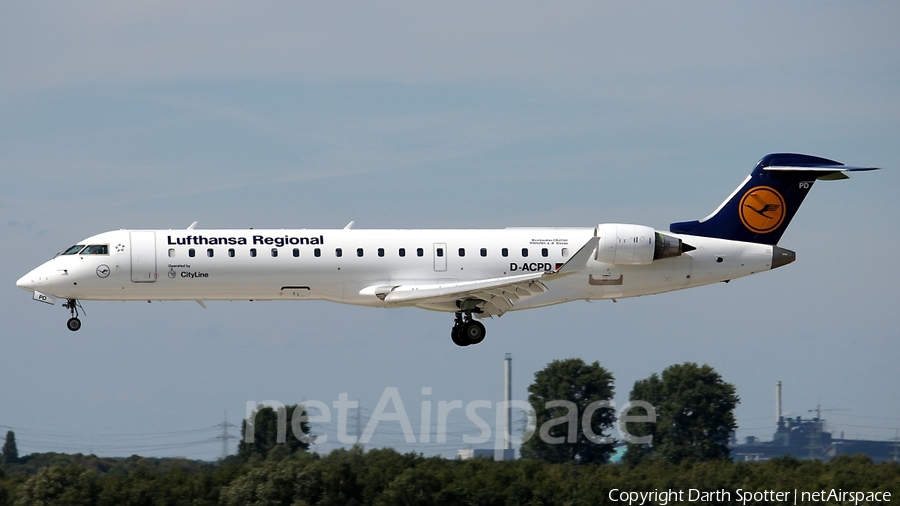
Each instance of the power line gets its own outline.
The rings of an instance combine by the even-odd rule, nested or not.
[[[187,436],[196,436],[218,430],[223,424],[214,426],[176,431],[139,433],[111,433],[107,434],[33,430],[25,428],[5,425],[0,426],[17,432],[20,445],[40,448],[44,451],[71,452],[87,452],[92,455],[95,451],[118,453],[127,453],[154,452],[202,446],[217,442],[219,438],[212,436],[200,440],[176,441]]]
[[[882,430],[896,430],[896,427],[882,427],[876,426],[860,425],[841,423],[834,423],[830,425],[835,425],[841,427],[847,427],[866,428]]]
[[[208,438],[203,440],[179,443],[170,443],[147,445],[137,445],[133,446],[123,445],[93,445],[90,447],[94,450],[120,451],[121,452],[132,453],[140,451],[162,450],[192,447],[200,445],[207,445],[211,443],[216,442],[216,438]],[[85,444],[64,444],[53,442],[46,442],[27,439],[18,440],[22,443],[30,445],[35,445],[48,446],[56,450],[84,450]]]
[[[885,420],[900,420],[900,417],[884,417],[872,416],[854,415],[848,414],[836,413],[831,416],[847,417],[860,418],[878,419]]]
[[[18,433],[39,435],[40,436],[55,438],[64,438],[68,439],[75,438],[83,439],[92,438],[103,438],[152,439],[199,433],[217,429],[221,425],[216,425],[202,428],[177,431],[147,433],[80,433],[49,431],[44,431],[4,425],[0,425],[1,428],[12,430]]]

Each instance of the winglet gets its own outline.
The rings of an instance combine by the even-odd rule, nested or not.
[[[555,277],[563,276],[575,273],[580,272],[587,268],[587,264],[593,255],[599,243],[600,238],[595,236],[590,239],[579,249],[577,253],[573,256],[562,266],[554,272],[548,274],[548,276]]]

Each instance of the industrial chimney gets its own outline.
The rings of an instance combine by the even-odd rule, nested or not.
[[[505,419],[505,433],[504,450],[511,450],[511,441],[510,441],[512,429],[511,424],[511,417],[512,409],[511,404],[512,396],[511,392],[512,388],[511,375],[511,353],[505,353],[504,370],[504,398],[506,408]]]
[[[782,394],[781,396],[782,385],[781,381],[777,381],[776,384],[776,425],[780,423],[782,416]]]

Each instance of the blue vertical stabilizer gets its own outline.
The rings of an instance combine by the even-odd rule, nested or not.
[[[753,171],[735,191],[709,216],[701,220],[672,223],[669,230],[675,233],[775,245],[779,240],[810,190],[817,179],[829,180],[846,179],[845,172],[878,169],[865,167],[848,167],[837,161],[803,154],[779,153],[766,155],[758,163]]]

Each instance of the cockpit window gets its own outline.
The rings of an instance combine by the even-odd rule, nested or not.
[[[60,254],[65,255],[72,255],[76,254],[82,250],[85,246],[83,245],[74,245],[63,252]]]
[[[83,255],[108,255],[108,245],[89,245],[80,253]]]

